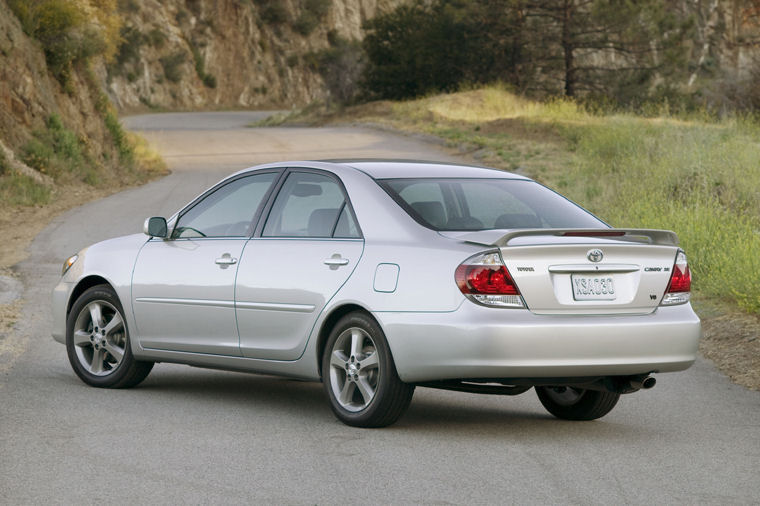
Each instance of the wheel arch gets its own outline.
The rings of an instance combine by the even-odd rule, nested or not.
[[[320,328],[317,341],[317,364],[319,377],[322,378],[322,357],[326,343],[331,331],[341,318],[346,315],[353,312],[361,312],[367,315],[374,320],[380,325],[379,321],[372,314],[369,310],[362,306],[354,303],[346,303],[333,308],[323,322]]]
[[[72,291],[67,304],[66,311],[66,318],[69,314],[73,305],[80,296],[88,289],[100,285],[107,285],[116,291],[109,281],[102,277],[97,275],[89,275],[80,280]]]

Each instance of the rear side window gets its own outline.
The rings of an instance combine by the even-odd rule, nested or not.
[[[356,238],[360,235],[341,187],[335,179],[324,175],[304,172],[294,172],[289,175],[276,198],[263,230],[263,237]]]
[[[606,224],[583,209],[555,192],[533,181],[506,179],[391,179],[378,181],[381,186],[417,221],[432,229],[446,231],[505,229],[572,228],[607,228]]]

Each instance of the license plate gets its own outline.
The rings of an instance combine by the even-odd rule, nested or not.
[[[616,294],[612,277],[604,276],[571,275],[571,279],[573,294],[575,300],[615,300]]]

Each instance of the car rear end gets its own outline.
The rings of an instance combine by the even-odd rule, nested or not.
[[[416,221],[439,232],[442,239],[473,246],[474,253],[438,276],[448,276],[463,298],[457,310],[437,313],[407,312],[381,312],[376,315],[388,337],[400,379],[416,383],[440,382],[495,383],[506,385],[584,385],[591,388],[625,392],[652,385],[654,381],[643,383],[651,373],[679,371],[690,367],[696,358],[701,323],[689,304],[691,278],[685,253],[678,247],[676,235],[670,231],[613,229],[571,202],[532,181],[522,179],[509,182],[504,179],[397,179],[379,183]],[[433,204],[431,184],[440,186],[441,204]],[[511,223],[514,228],[499,228]]]
[[[465,299],[456,311],[445,313],[383,313],[378,316],[389,337],[400,376],[404,381],[419,382],[448,379],[498,379],[515,384],[519,380],[557,379],[635,376],[683,370],[695,361],[701,324],[688,302],[690,287],[684,280],[690,275],[684,254],[677,247],[587,239],[581,243],[574,239],[568,245],[566,236],[537,236],[542,244],[487,249],[467,259],[454,270],[452,277]],[[600,250],[610,260],[595,262],[588,261],[588,251]]]

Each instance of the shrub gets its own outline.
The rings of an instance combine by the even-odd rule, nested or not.
[[[259,15],[262,21],[269,24],[276,25],[285,23],[288,19],[288,12],[286,6],[278,0],[257,0],[257,4],[259,7]]]
[[[331,100],[343,105],[355,102],[359,94],[360,88],[360,79],[366,63],[366,58],[359,43],[334,36],[332,43],[332,47],[318,52],[306,55],[306,59],[309,66],[321,75],[329,92]]]
[[[381,98],[401,99],[419,96],[434,91],[455,91],[464,82],[474,83],[495,80],[506,74],[501,65],[508,65],[512,58],[509,26],[483,26],[478,18],[472,19],[470,11],[481,7],[476,1],[466,5],[464,13],[457,11],[451,0],[438,0],[431,2],[419,0],[410,4],[403,4],[394,10],[376,17],[365,23],[366,35],[362,44],[368,59],[364,80],[367,91]],[[496,42],[488,38],[489,31],[497,31],[501,34]],[[497,20],[501,16],[491,16]]]
[[[213,89],[215,89],[217,85],[217,82],[216,77],[210,74],[206,74],[203,78],[203,82],[206,87]]]
[[[210,88],[215,89],[217,84],[216,79],[213,75],[209,74],[205,71],[205,62],[199,50],[196,46],[191,46],[192,53],[194,61],[194,65],[196,73],[206,87]]]
[[[181,50],[160,58],[159,61],[163,68],[165,77],[171,82],[176,83],[180,81],[182,77],[182,66],[185,62],[187,57],[185,52]]]
[[[39,41],[43,49],[48,67],[52,74],[64,85],[68,83],[73,64],[87,60],[96,55],[102,55],[108,60],[115,54],[120,40],[120,18],[115,12],[115,0],[101,0],[89,11],[80,3],[73,0],[42,0],[34,2],[23,0],[9,0],[8,4],[21,23],[25,33]]]
[[[148,42],[154,47],[158,49],[163,47],[167,40],[167,35],[159,28],[154,28],[148,32],[147,37]]]
[[[0,152],[0,176],[4,175],[4,174],[10,170],[10,167],[8,162],[3,151],[1,149]]]
[[[133,158],[134,155],[132,147],[124,130],[115,112],[110,107],[104,116],[104,122],[111,136],[118,153],[120,161],[130,163],[134,161]]]
[[[75,179],[94,185],[97,181],[97,170],[94,163],[84,150],[84,143],[77,137],[75,133],[64,126],[61,119],[57,114],[52,114],[47,120],[45,129],[33,131],[33,138],[22,149],[22,161],[31,167],[56,179]]]
[[[301,12],[296,20],[294,24],[294,29],[299,33],[306,36],[312,33],[315,28],[319,25],[327,14],[331,5],[331,0],[305,0]]]

